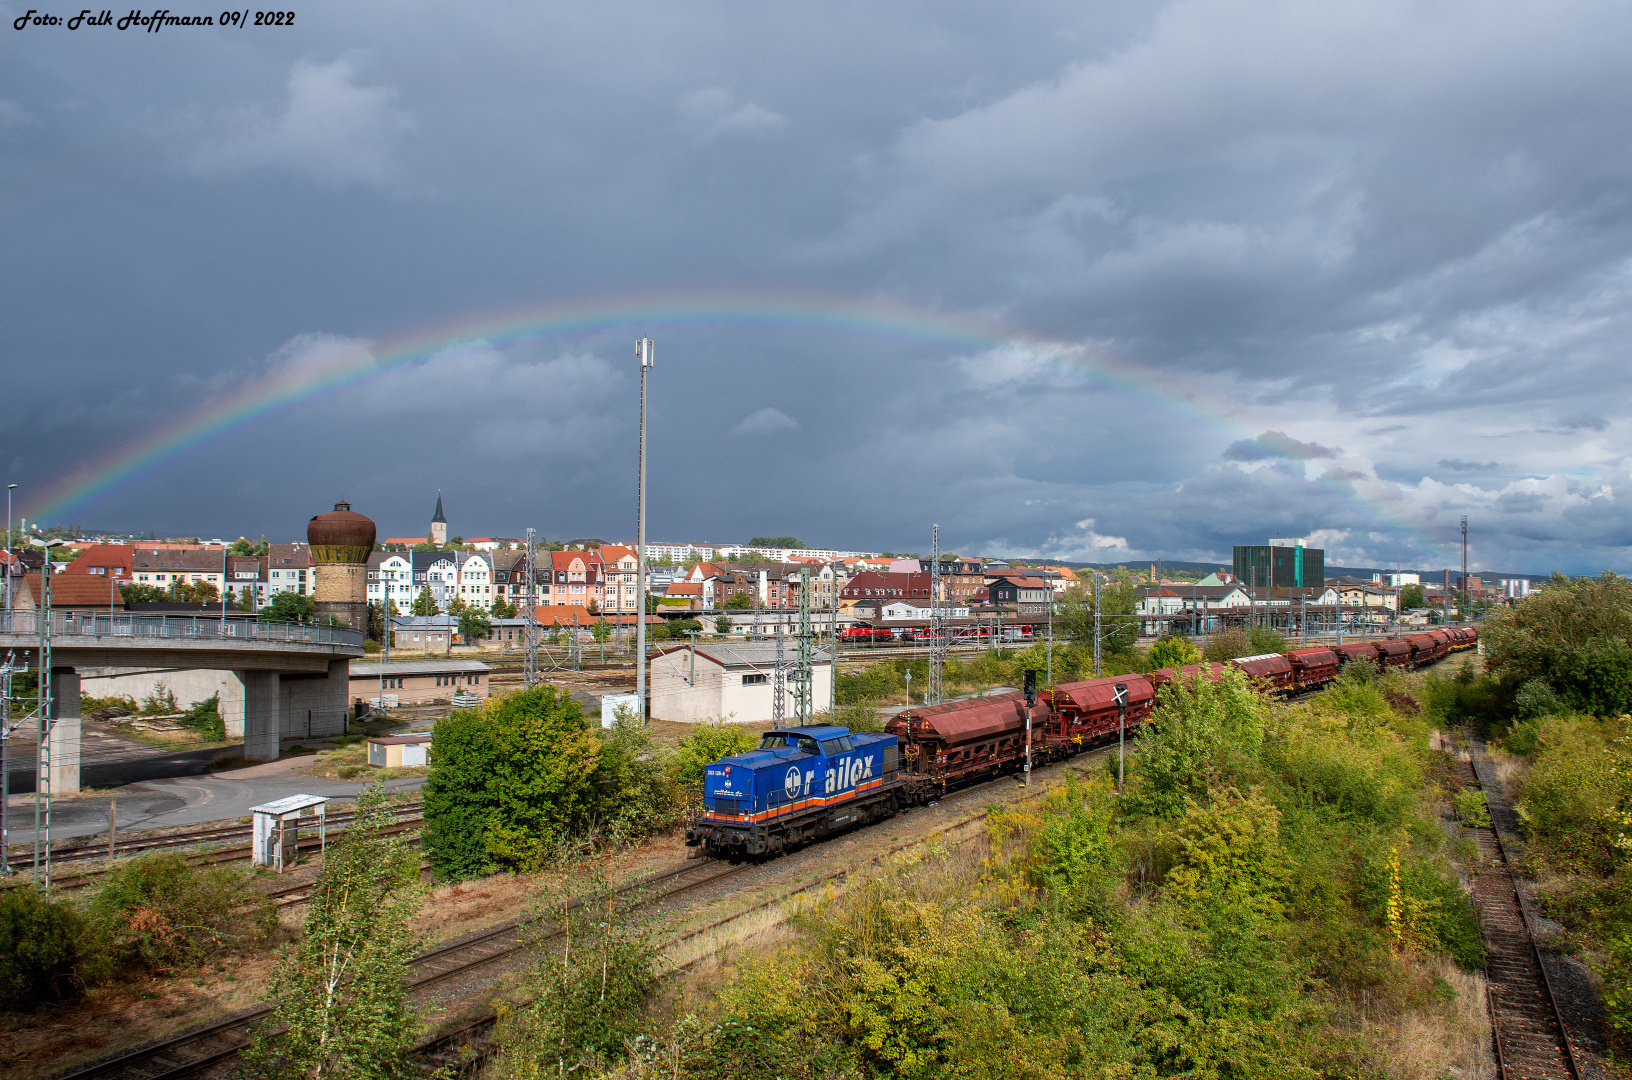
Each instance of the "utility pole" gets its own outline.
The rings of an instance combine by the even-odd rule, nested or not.
[[[52,663],[51,594],[51,547],[60,541],[47,542],[32,540],[43,548],[46,559],[42,569],[42,603],[35,613],[38,625],[36,781],[34,797],[35,823],[33,854],[35,879],[40,880],[42,857],[42,793],[44,798],[43,809],[43,881],[46,891],[50,886],[50,841],[51,759],[50,742],[52,723],[51,667]]]
[[[775,638],[775,661],[773,679],[773,689],[772,718],[775,726],[781,726],[785,717],[785,681],[786,669],[784,657],[784,640],[780,625],[777,624]]]
[[[1468,532],[1468,520],[1466,515],[1462,515],[1460,520],[1462,547],[1462,594],[1463,598],[1459,603],[1459,615],[1462,622],[1467,622],[1470,612],[1462,609],[1471,607],[1471,593],[1468,582],[1467,536]]]
[[[1099,574],[1095,569],[1094,573],[1093,610],[1093,668],[1095,677],[1101,677],[1101,619],[1100,586]]]
[[[13,674],[15,669],[13,653],[8,652],[5,662],[0,667],[0,874],[10,875],[11,871],[9,860],[9,739],[14,726],[10,720],[10,704]]]
[[[799,574],[800,602],[798,614],[797,645],[797,657],[793,673],[794,710],[798,726],[808,726],[813,718],[813,656],[814,636],[811,619],[810,572],[808,565],[802,565]]]
[[[646,507],[646,417],[647,377],[655,358],[655,341],[644,337],[637,342],[637,354],[641,368],[639,433],[639,472],[637,510],[637,644],[636,653],[638,710],[643,723],[647,718],[646,695],[646,591],[647,575],[645,541]]]
[[[831,602],[828,639],[829,643],[830,695],[828,712],[830,720],[835,716],[836,708],[837,647],[837,616],[838,610],[839,576],[837,569],[830,563],[829,568],[831,575]]]
[[[930,651],[928,661],[928,683],[925,696],[925,705],[934,705],[942,703],[944,689],[942,668],[946,653],[945,628],[940,595],[942,581],[940,567],[939,528],[937,523],[932,528],[931,578],[930,597]]]
[[[525,536],[524,571],[525,575],[524,656],[524,686],[529,690],[537,681],[537,655],[539,628],[536,619],[536,600],[537,550],[535,529],[527,528]]]
[[[6,539],[7,559],[5,570],[5,602],[6,630],[11,632],[12,594],[12,567],[13,558],[12,549],[12,492],[19,486],[14,483],[7,485],[7,512]]]

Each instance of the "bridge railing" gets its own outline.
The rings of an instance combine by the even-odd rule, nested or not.
[[[121,638],[269,641],[362,646],[365,634],[348,628],[281,622],[263,622],[248,618],[195,616],[54,612],[50,613],[52,637],[67,635],[111,636]],[[39,634],[39,613],[35,611],[0,611],[0,631],[30,635]]]

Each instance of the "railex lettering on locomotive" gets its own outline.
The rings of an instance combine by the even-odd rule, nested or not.
[[[884,734],[853,733],[844,727],[827,725],[782,728],[765,733],[759,749],[717,760],[705,769],[703,808],[687,825],[685,842],[729,855],[776,853],[934,800],[946,792],[1024,769],[1029,725],[1031,760],[1038,765],[1065,760],[1148,720],[1161,688],[1173,682],[1222,678],[1224,667],[1236,668],[1271,692],[1287,695],[1314,691],[1337,678],[1341,665],[1360,661],[1382,667],[1419,667],[1476,645],[1477,630],[1459,627],[1401,639],[1344,645],[1339,649],[1313,648],[1063,684],[1036,694],[1010,693],[905,709],[888,723]]]

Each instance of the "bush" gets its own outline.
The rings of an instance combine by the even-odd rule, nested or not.
[[[1202,679],[1167,684],[1160,692],[1156,708],[1140,739],[1132,770],[1136,779],[1129,792],[1129,805],[1155,817],[1172,818],[1181,815],[1189,799],[1204,797],[1210,782],[1218,779],[1226,765],[1226,758],[1238,752],[1255,752],[1265,732],[1265,701],[1241,672],[1229,668],[1218,683]]]
[[[1253,627],[1248,636],[1249,646],[1252,650],[1252,654],[1283,653],[1290,647],[1284,635],[1272,629],[1265,627]]]
[[[709,719],[695,725],[691,733],[681,740],[672,759],[670,776],[674,784],[684,789],[701,788],[707,765],[724,757],[745,752],[759,746],[759,734],[727,720]]]
[[[16,1009],[43,1003],[59,1002],[74,996],[81,986],[76,976],[86,941],[84,919],[70,902],[48,900],[31,887],[25,886],[0,891],[0,1007]]]
[[[480,709],[453,713],[434,727],[430,769],[424,790],[425,846],[438,878],[456,880],[505,870],[525,873],[537,869],[560,838],[585,824],[597,807],[596,774],[602,747],[596,732],[591,731],[578,702],[553,686],[542,686],[485,702]]]
[[[1553,717],[1543,723],[1533,765],[1523,781],[1521,797],[1516,808],[1528,837],[1542,845],[1550,859],[1563,868],[1608,870],[1613,867],[1616,853],[1610,827],[1626,795],[1622,776],[1607,765],[1614,760],[1614,747],[1594,722],[1585,719]]]
[[[194,704],[184,713],[179,722],[183,726],[196,731],[205,738],[211,740],[225,740],[224,722],[219,712],[219,694],[215,694],[208,698]]]
[[[1182,667],[1200,662],[1202,658],[1200,652],[1189,639],[1174,635],[1167,635],[1152,644],[1148,653],[1150,662],[1153,668]]]
[[[1253,654],[1253,648],[1250,636],[1245,630],[1238,628],[1230,628],[1212,635],[1209,639],[1203,652],[1204,660],[1208,662],[1223,662],[1239,657]]]
[[[115,962],[160,970],[182,963],[194,963],[237,942],[269,934],[276,925],[276,908],[269,899],[247,896],[242,888],[244,873],[224,868],[197,868],[177,852],[152,852],[110,870],[87,911],[105,935]]]

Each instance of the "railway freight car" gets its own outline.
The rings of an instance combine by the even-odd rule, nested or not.
[[[1040,694],[1040,700],[1047,703],[1053,714],[1048,726],[1047,741],[1052,752],[1069,752],[1116,733],[1120,725],[1128,730],[1148,719],[1154,706],[1156,689],[1150,679],[1140,674],[1102,678],[1059,685]]]
[[[1284,653],[1267,653],[1253,656],[1231,659],[1228,664],[1240,670],[1250,678],[1262,680],[1275,692],[1293,692],[1296,688],[1293,664]]]
[[[1338,654],[1327,648],[1307,648],[1292,650],[1284,654],[1291,663],[1293,670],[1293,685],[1298,692],[1305,692],[1316,689],[1336,679],[1339,668]]]
[[[720,759],[705,768],[703,811],[686,827],[685,842],[728,853],[759,854],[791,848],[846,827],[894,814],[907,792],[899,774],[899,744],[895,735],[852,733],[842,726],[818,725],[773,730],[765,734],[757,750]]]
[[[922,799],[947,788],[992,777],[1021,766],[1025,760],[1027,713],[1031,715],[1033,758],[1044,752],[1052,711],[1042,702],[1028,710],[1023,694],[1016,692],[936,705],[911,707],[897,714],[886,726],[886,731],[901,741],[903,778]]]
[[[1164,686],[1175,681],[1189,682],[1199,678],[1205,678],[1211,682],[1217,682],[1222,679],[1226,664],[1215,662],[1203,662],[1176,668],[1162,668],[1147,673],[1145,677],[1150,681],[1154,690],[1158,691]]]

